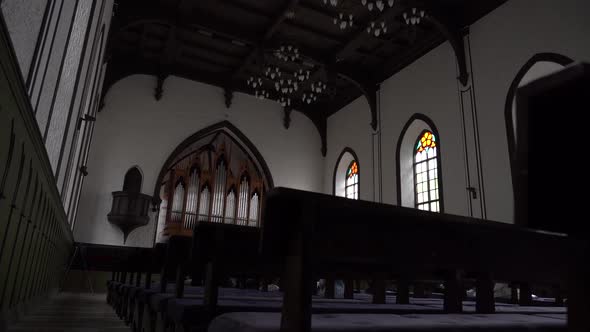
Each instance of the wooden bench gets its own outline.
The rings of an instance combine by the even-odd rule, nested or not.
[[[282,188],[277,188],[268,193],[263,209],[262,255],[268,263],[285,264],[284,281],[285,290],[281,331],[310,331],[312,284],[315,275],[328,273],[354,277],[378,275],[390,278],[424,279],[439,279],[445,283],[444,310],[449,313],[462,312],[461,280],[468,277],[477,281],[476,311],[480,313],[494,312],[493,281],[543,283],[566,286],[568,268],[576,258],[572,253],[581,250],[582,245],[564,235],[536,231],[502,223],[436,213],[364,201],[358,201],[327,195]],[[418,246],[414,240],[422,238]]]

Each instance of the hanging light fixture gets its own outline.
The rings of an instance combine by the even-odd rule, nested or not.
[[[308,70],[299,69],[295,74],[296,79],[300,82],[303,82],[309,79],[310,75],[310,71]]]
[[[387,26],[385,21],[382,21],[379,23],[372,21],[366,30],[368,34],[372,34],[376,37],[378,37],[382,34],[388,33],[387,32]]]
[[[418,12],[417,8],[413,7],[409,13],[404,11],[403,16],[404,20],[406,24],[406,25],[413,26],[420,24],[422,19],[425,17],[425,11],[423,10],[419,10]]]
[[[303,94],[302,99],[303,102],[309,104],[317,100],[317,94],[313,92],[307,92]]]
[[[274,51],[274,55],[281,60],[287,62],[294,62],[299,59],[300,55],[299,50],[298,48],[290,44],[285,44],[287,45],[282,45],[277,49]]]
[[[361,4],[366,7],[369,11],[373,11],[373,9],[376,9],[382,12],[386,7],[387,6],[391,8],[394,4],[396,2],[393,0],[361,0]]]
[[[334,0],[323,0],[324,5],[329,5],[335,7],[341,6],[340,10],[337,15],[333,19],[333,24],[337,26],[339,29],[344,30],[353,26],[354,16],[350,9],[352,5],[345,0],[340,1]],[[351,0],[347,0],[350,2]]]
[[[279,101],[280,105],[284,107],[288,106],[291,106],[291,98],[287,96],[281,96],[278,101]]]
[[[353,14],[348,14],[348,16],[347,17],[344,13],[340,12],[336,18],[335,16],[332,22],[342,30],[344,30],[353,26]]]
[[[311,89],[313,93],[319,94],[324,93],[327,88],[327,84],[321,81],[319,81],[311,84]]]

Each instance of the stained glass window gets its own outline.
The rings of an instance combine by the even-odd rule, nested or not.
[[[438,142],[435,135],[429,131],[424,131],[418,138],[415,146],[414,169],[415,197],[415,207],[421,210],[437,212],[440,212],[440,199],[439,190],[440,186],[438,174],[439,167]]]
[[[352,199],[358,199],[358,188],[359,180],[358,182],[359,175],[358,164],[354,159],[350,164],[348,168],[346,173],[345,184],[345,197]]]

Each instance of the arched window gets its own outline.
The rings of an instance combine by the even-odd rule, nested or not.
[[[333,175],[333,194],[340,197],[345,197],[351,199],[359,199],[360,175],[360,169],[359,160],[355,152],[351,148],[345,147],[337,159]]]
[[[133,192],[138,193],[141,191],[142,179],[142,175],[138,168],[136,167],[132,167],[132,168],[128,170],[124,178],[123,191],[128,192]]]
[[[358,165],[356,160],[353,160],[349,165],[347,169],[345,180],[345,197],[351,199],[358,199]]]
[[[438,175],[439,165],[439,157],[437,151],[438,142],[436,137],[430,130],[425,130],[418,138],[415,145],[414,164],[415,201],[415,207],[421,210],[437,212],[440,212],[439,179]]]

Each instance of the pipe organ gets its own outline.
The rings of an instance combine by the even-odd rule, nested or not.
[[[221,132],[208,144],[194,144],[176,158],[163,180],[162,187],[164,188],[162,200],[166,202],[167,210],[160,210],[165,214],[165,224],[162,236],[167,237],[173,235],[192,236],[192,229],[201,222],[234,224],[249,227],[259,227],[261,203],[265,193],[268,189],[268,182],[264,177],[251,156],[225,134]]]

